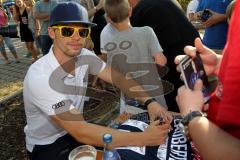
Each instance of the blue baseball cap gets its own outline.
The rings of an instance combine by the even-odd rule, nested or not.
[[[77,3],[72,1],[68,2],[61,2],[57,4],[57,5],[52,11],[50,15],[50,26],[52,26],[60,24],[83,24],[92,27],[97,25],[94,23],[89,22],[88,18],[88,14],[86,9],[84,7]]]

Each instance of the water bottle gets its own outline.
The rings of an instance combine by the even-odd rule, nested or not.
[[[105,134],[103,135],[104,149],[103,160],[121,160],[121,159],[117,151],[113,149],[114,150],[107,149],[110,147],[108,147],[109,145],[112,141],[112,135],[110,134]]]

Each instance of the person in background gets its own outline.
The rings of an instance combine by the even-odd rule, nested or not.
[[[162,79],[167,81],[171,83],[173,87],[165,89],[165,97],[169,111],[173,111],[178,112],[179,110],[176,103],[175,98],[177,94],[177,89],[184,83],[180,79],[176,78],[181,75],[176,71],[174,62],[174,58],[179,54],[183,53],[184,46],[189,45],[193,45],[195,37],[200,37],[199,33],[189,21],[186,17],[185,14],[181,8],[179,8],[179,3],[177,6],[177,0],[128,0],[132,8],[133,8],[132,13],[130,20],[133,27],[150,26],[154,31],[163,50],[163,54],[167,57],[167,64],[166,66],[170,69],[167,73]]]
[[[28,7],[26,5],[23,1],[24,0],[15,0],[14,14],[13,15],[14,19],[18,24],[19,22],[20,29],[20,33],[21,41],[25,42],[27,48],[30,53],[31,51],[32,57],[32,63],[36,61],[38,59],[37,54],[37,52],[33,42],[34,42],[34,39],[31,31],[28,26],[28,15],[27,11]]]
[[[57,5],[57,1],[55,0],[40,0],[35,3],[33,11],[33,15],[35,19],[40,21],[40,34],[39,39],[40,37],[40,43],[43,56],[44,54],[45,56],[48,52],[52,44],[52,41],[48,34],[48,30],[50,14],[51,10]]]
[[[9,49],[15,59],[15,62],[19,63],[19,59],[17,55],[16,50],[12,42],[10,37],[2,37],[0,34],[0,51],[4,59],[4,64],[9,64],[11,63],[8,58],[7,55],[4,44],[4,40]],[[0,1],[0,27],[4,27],[8,25],[8,16],[3,8],[2,3],[2,1]]]
[[[217,54],[222,54],[223,49],[226,43],[227,38],[228,26],[226,14],[226,9],[232,0],[210,0],[212,1],[206,0],[200,0],[199,3],[196,14],[195,12],[194,15],[194,19],[202,22],[201,18],[204,11],[205,10],[207,10],[211,14],[209,18],[208,18],[203,22],[202,23],[203,29],[204,27],[203,44],[205,45],[209,48],[214,50]],[[211,90],[215,90],[218,79],[214,75],[208,77],[211,86]]]
[[[158,102],[162,105],[162,109],[166,110],[166,102],[163,93],[163,88],[162,84],[161,79],[158,74],[157,68],[146,68],[147,64],[156,64],[162,67],[167,63],[167,58],[163,55],[163,51],[152,28],[148,27],[132,27],[130,23],[131,8],[129,4],[128,0],[105,0],[104,4],[104,8],[106,12],[106,16],[109,20],[109,22],[104,28],[101,34],[101,51],[103,55],[107,61],[107,64],[113,68],[118,64],[116,68],[123,74],[127,73],[129,77],[130,77],[137,81],[146,90],[152,90],[146,85],[153,85],[151,80],[154,79],[159,82],[155,84],[158,88],[154,95],[150,95],[153,97],[155,96]],[[125,110],[126,103],[129,98],[125,95],[121,93],[120,106],[120,114]],[[119,58],[113,58],[118,55],[126,57],[126,62],[122,62]],[[138,67],[133,70],[129,65],[125,64],[126,63],[138,65]],[[141,75],[141,71],[145,71],[146,70],[152,74]],[[120,45],[125,43],[125,47]],[[112,48],[111,51],[107,49]],[[115,48],[110,46],[116,46]]]
[[[129,88],[138,84],[131,80],[126,81],[125,77],[106,66],[104,62],[92,52],[82,47],[86,39],[90,34],[90,27],[96,25],[89,22],[87,12],[85,8],[79,4],[71,1],[69,2],[60,3],[51,11],[50,21],[48,31],[49,35],[53,40],[53,45],[47,54],[31,65],[25,77],[23,91],[25,112],[27,119],[27,124],[24,129],[26,136],[26,141],[27,149],[29,154],[30,160],[40,160],[49,159],[66,160],[71,150],[82,144],[87,144],[97,146],[103,146],[102,136],[106,133],[112,134],[112,144],[108,147],[113,148],[121,146],[154,146],[164,142],[170,129],[171,118],[164,112],[158,112],[161,107],[158,103],[148,96],[146,92],[130,92]],[[87,84],[84,80],[88,74],[93,74],[106,81],[113,83],[143,103],[148,108],[149,114],[152,119],[150,126],[146,128],[144,132],[126,132],[90,123],[84,120],[83,111],[85,91]],[[159,120],[154,121],[155,117],[162,115],[167,123],[163,125],[159,125]],[[136,88],[143,91],[141,87]]]
[[[28,26],[31,31],[32,32],[35,43],[35,44],[38,54],[40,53],[40,37],[39,39],[40,33],[40,24],[39,20],[35,19],[33,16],[33,8],[35,4],[35,0],[26,0],[24,1],[28,8],[27,7],[28,17]]]
[[[215,53],[221,54],[224,47],[227,39],[227,35],[228,27],[226,13],[226,9],[232,0],[210,0],[212,1],[206,0],[200,0],[198,6],[197,11],[194,15],[194,19],[196,20],[200,20],[203,12],[206,9],[212,14],[207,20],[202,23],[205,29],[205,32],[203,38],[203,44],[207,46],[209,48],[214,49]]]
[[[239,119],[240,115],[240,94],[239,90],[240,86],[240,53],[240,45],[235,45],[240,43],[240,38],[236,33],[240,33],[240,23],[239,19],[240,15],[240,1],[236,1],[230,23],[228,34],[228,38],[223,55],[218,55],[212,50],[203,45],[199,38],[195,40],[195,47],[189,46],[185,47],[185,53],[193,58],[196,54],[197,50],[201,56],[207,75],[217,75],[219,79],[219,83],[214,95],[211,97],[209,105],[210,106],[204,105],[204,102],[202,92],[202,82],[198,80],[193,90],[187,89],[183,85],[178,91],[178,95],[176,98],[182,115],[187,117],[192,116],[188,121],[184,123],[186,128],[185,133],[189,133],[186,136],[190,137],[198,149],[203,159],[219,160],[224,159],[238,160],[240,156],[240,123]],[[178,64],[183,56],[177,56],[174,63]],[[199,112],[206,111],[207,108],[207,118],[202,116],[203,115]]]
[[[92,28],[91,33],[90,40],[86,41],[86,43],[91,43],[91,41],[94,45],[93,49],[94,53],[100,57],[101,59],[100,41],[100,36],[101,32],[107,23],[104,15],[105,13],[103,7],[103,0],[80,0],[80,4],[84,6],[87,9],[89,18],[92,22],[97,24],[97,26]],[[91,86],[96,88],[103,89],[107,89],[106,86],[105,82],[99,79],[95,76],[94,75],[92,84]]]
[[[0,34],[0,51],[2,55],[4,58],[4,64],[9,64],[11,63],[8,58],[7,55],[4,44],[4,41],[8,47],[14,58],[16,63],[19,63],[20,62],[16,52],[16,50],[12,42],[10,37],[2,37]]]

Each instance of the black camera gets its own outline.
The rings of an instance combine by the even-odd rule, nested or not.
[[[203,22],[207,21],[212,15],[212,14],[209,10],[205,9],[201,15],[200,20]]]
[[[7,26],[0,27],[0,35],[4,37],[17,38],[19,38],[18,34],[17,25],[15,24],[11,24]]]

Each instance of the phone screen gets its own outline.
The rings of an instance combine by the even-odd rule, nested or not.
[[[201,58],[199,54],[198,53],[194,59],[193,60],[190,56],[186,56],[179,64],[182,75],[182,77],[186,87],[190,89],[193,89],[196,81],[197,79],[201,79],[203,83],[203,88],[202,90],[204,97],[205,104],[209,99],[210,97],[210,92],[208,80],[206,73],[203,66]]]

